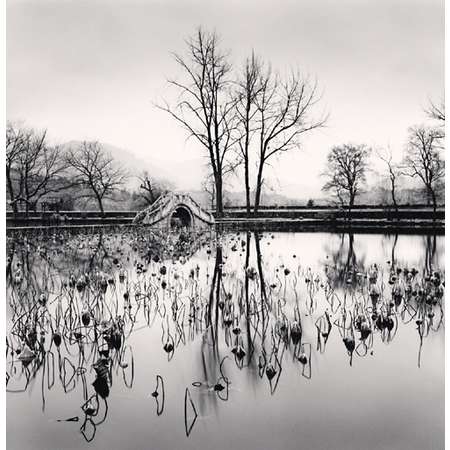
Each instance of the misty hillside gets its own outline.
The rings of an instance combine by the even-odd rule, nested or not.
[[[107,143],[100,143],[104,150],[108,153],[122,166],[127,169],[130,176],[127,185],[128,188],[137,188],[139,183],[136,178],[146,170],[150,177],[160,180],[164,180],[169,182],[175,186],[175,189],[184,190],[195,190],[200,188],[201,182],[205,176],[206,170],[204,160],[200,158],[191,159],[180,161],[175,160],[171,162],[170,167],[154,158],[145,159],[137,156],[130,151]],[[78,147],[82,141],[73,140],[63,144],[64,148]]]

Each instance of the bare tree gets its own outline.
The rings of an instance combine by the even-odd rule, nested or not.
[[[349,210],[349,216],[356,197],[361,191],[362,186],[365,182],[368,159],[370,155],[370,149],[363,145],[345,144],[333,147],[329,153],[327,159],[327,166],[326,171],[323,175],[329,179],[322,188],[324,191],[331,192],[338,198],[341,205],[348,204]]]
[[[105,153],[101,146],[98,142],[88,142],[84,141],[76,148],[69,149],[66,156],[68,165],[74,172],[76,184],[86,192],[79,197],[94,198],[97,202],[102,216],[104,216],[103,200],[110,197],[118,188],[122,186],[127,176],[126,171],[114,164],[114,160],[109,154]]]
[[[441,156],[443,133],[441,129],[422,126],[417,126],[409,128],[409,135],[404,162],[404,173],[409,176],[415,178],[419,178],[424,185],[426,192],[428,205],[432,204],[435,212],[437,207],[437,188],[440,181],[444,178],[445,172],[445,163]]]
[[[258,167],[255,194],[254,213],[257,214],[260,203],[262,189],[264,181],[263,174],[265,166],[272,157],[300,146],[300,137],[306,133],[323,126],[327,119],[326,117],[316,118],[311,117],[311,112],[320,99],[317,93],[317,82],[311,83],[309,79],[301,77],[298,72],[292,72],[288,78],[283,80],[268,67],[261,79],[261,84],[256,97],[256,104],[258,112],[256,116],[259,140],[258,159]]]
[[[179,92],[178,102],[172,107],[167,104],[157,106],[168,113],[188,131],[190,137],[194,137],[207,151],[215,183],[216,201],[216,210],[219,217],[223,215],[223,200],[222,195],[224,174],[229,170],[229,162],[226,158],[234,143],[235,117],[234,99],[231,94],[231,67],[226,54],[219,49],[218,36],[213,32],[208,32],[199,28],[195,35],[186,41],[187,47],[187,57],[175,54],[174,59],[183,70],[186,81],[169,80],[169,84],[175,87]]]
[[[390,193],[393,205],[396,212],[398,212],[398,204],[396,195],[397,191],[398,180],[401,175],[401,170],[399,166],[393,162],[393,158],[391,149],[389,147],[387,151],[378,150],[376,151],[377,155],[386,167],[387,173],[390,183]]]
[[[153,183],[150,179],[147,172],[145,172],[140,176],[138,178],[140,182],[141,183],[139,187],[141,196],[146,202],[149,205],[153,204],[156,199],[155,198],[154,188]]]
[[[154,203],[158,198],[167,193],[171,190],[171,187],[161,181],[157,181],[156,179],[150,179],[148,172],[144,171],[138,178],[140,182],[139,190],[140,197],[142,197],[147,204],[150,205]]]
[[[8,123],[6,133],[6,175],[8,191],[13,209],[17,213],[17,203],[21,201],[25,202],[27,216],[31,207],[36,205],[39,200],[46,195],[60,191],[68,187],[62,176],[67,166],[62,155],[61,147],[55,146],[49,146],[46,137],[46,131],[38,132],[32,129],[17,127],[10,123]]]

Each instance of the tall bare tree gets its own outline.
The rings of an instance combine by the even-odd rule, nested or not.
[[[262,88],[262,72],[263,66],[261,61],[252,53],[251,57],[246,59],[242,75],[238,79],[236,85],[237,138],[237,146],[239,158],[244,166],[244,180],[246,200],[246,208],[248,217],[251,212],[251,204],[250,159],[250,148],[252,140],[258,128],[255,119],[258,112],[256,105],[257,96]]]
[[[78,147],[69,149],[66,156],[67,162],[69,166],[74,172],[74,182],[84,191],[79,197],[94,198],[97,202],[102,216],[104,216],[104,212],[103,199],[110,198],[115,191],[122,186],[127,176],[126,170],[116,165],[111,155],[106,153],[98,142],[90,142],[84,141]]]
[[[235,127],[235,101],[231,93],[231,67],[226,53],[220,50],[218,35],[214,32],[209,32],[199,28],[194,36],[186,41],[187,49],[186,56],[174,55],[175,60],[182,69],[185,77],[185,81],[169,80],[169,84],[178,89],[179,95],[177,103],[170,107],[168,103],[156,106],[168,113],[188,131],[190,137],[194,137],[203,147],[208,155],[215,183],[216,201],[216,210],[218,217],[223,215],[223,181],[224,175],[230,168],[227,155],[235,142],[233,134]]]
[[[396,212],[398,212],[397,189],[398,182],[401,175],[401,169],[399,165],[393,162],[393,157],[392,152],[390,148],[384,151],[379,149],[376,152],[378,157],[384,164],[386,168],[390,184],[390,193],[393,206]]]
[[[258,166],[255,193],[254,213],[257,214],[260,203],[264,180],[263,176],[264,170],[269,160],[274,156],[283,153],[300,146],[300,138],[306,133],[325,125],[327,117],[314,118],[312,114],[313,108],[321,98],[317,92],[317,82],[311,82],[308,78],[304,78],[297,72],[293,72],[284,81],[269,68],[265,69],[261,79],[261,83],[256,100],[257,113],[256,117],[258,133]]]
[[[406,155],[404,161],[404,173],[410,177],[417,178],[422,182],[425,188],[427,197],[427,204],[432,205],[435,212],[437,205],[437,190],[439,183],[443,180],[445,173],[445,163],[441,155],[443,135],[443,131],[439,128],[435,128],[423,126],[414,126],[409,129],[409,136],[406,148]]]
[[[349,209],[349,216],[354,205],[356,196],[361,192],[362,187],[366,180],[366,174],[370,153],[370,149],[364,145],[343,144],[343,145],[333,147],[329,153],[327,159],[327,167],[324,175],[328,180],[322,188],[324,191],[331,192],[337,197],[341,205],[347,204]]]
[[[6,175],[8,191],[13,209],[17,213],[17,203],[21,201],[25,202],[26,214],[28,215],[31,206],[36,205],[39,200],[46,195],[68,188],[62,177],[67,166],[60,147],[47,145],[46,131],[38,132],[32,129],[17,127],[9,122],[6,132]]]

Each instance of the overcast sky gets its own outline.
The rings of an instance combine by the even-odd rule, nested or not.
[[[278,178],[270,180],[277,192],[292,196],[310,196],[319,193],[323,181],[319,176],[330,146],[349,141],[374,145],[390,145],[400,158],[408,126],[426,121],[423,109],[429,98],[440,101],[444,93],[444,0],[438,0],[140,0],[73,0],[9,0],[7,4],[7,118],[14,120],[21,119],[31,126],[47,128],[54,141],[94,139],[124,148],[154,165],[170,168],[171,160],[185,161],[188,168],[201,163],[202,150],[164,113],[155,109],[152,103],[167,94],[166,77],[180,73],[169,52],[183,52],[185,38],[200,25],[216,30],[221,36],[224,48],[231,50],[233,62],[238,65],[253,49],[280,70],[296,67],[316,77],[323,92],[323,106],[330,114],[328,127],[305,140],[302,150],[284,155],[274,166]],[[182,169],[179,162],[171,176],[181,189],[200,187],[199,171]]]

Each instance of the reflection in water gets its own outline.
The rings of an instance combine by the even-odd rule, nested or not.
[[[429,273],[433,272],[432,271],[432,267],[436,252],[436,236],[430,236],[426,235],[424,239],[425,239],[425,271]]]
[[[230,377],[231,365],[254,380],[265,383],[270,394],[275,395],[285,370],[296,369],[307,381],[314,376],[313,363],[321,364],[316,356],[325,354],[331,333],[339,333],[343,353],[350,367],[355,359],[372,355],[377,340],[389,345],[405,327],[415,327],[418,337],[418,367],[420,367],[424,339],[443,327],[444,276],[438,267],[434,267],[437,248],[437,237],[424,237],[424,262],[422,268],[400,263],[396,255],[398,236],[393,239],[390,261],[366,263],[367,255],[355,244],[359,236],[341,235],[337,247],[325,242],[325,258],[320,266],[302,265],[296,255],[287,256],[280,262],[264,254],[263,248],[275,237],[248,232],[242,235],[221,235],[214,237],[173,235],[163,246],[154,236],[136,230],[119,233],[71,236],[62,232],[40,241],[19,236],[10,242],[7,270],[8,282],[7,393],[19,395],[39,384],[43,411],[46,407],[46,398],[59,382],[65,394],[76,393],[80,414],[56,420],[63,422],[77,422],[82,436],[89,442],[94,439],[98,428],[107,421],[110,391],[118,384],[133,391],[135,364],[131,339],[138,331],[149,328],[159,330],[161,348],[170,363],[186,346],[196,348],[201,379],[192,379],[184,393],[184,420],[186,436],[190,436],[199,417],[212,406],[216,411],[220,402],[228,402],[234,383]],[[163,376],[156,374],[156,386],[151,395],[155,400],[157,417],[163,415],[167,393]],[[312,321],[315,337],[304,331]]]

